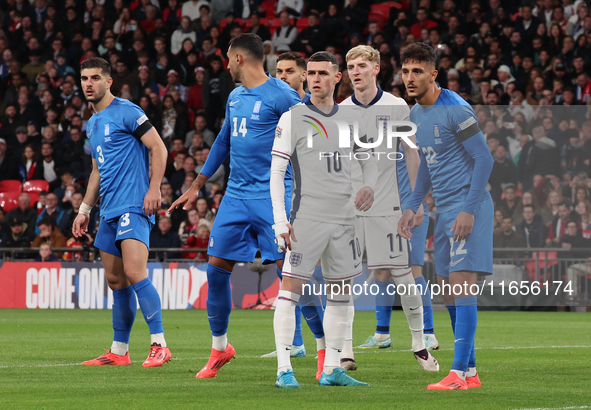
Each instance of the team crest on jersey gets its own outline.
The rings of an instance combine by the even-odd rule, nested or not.
[[[290,262],[291,266],[296,267],[300,265],[302,261],[303,257],[304,256],[300,253],[292,252],[290,256]]]
[[[259,114],[262,101],[256,101],[253,110],[253,114]]]
[[[282,130],[283,131],[281,127],[277,127],[276,129],[275,136],[277,138],[281,138],[282,134]]]
[[[212,248],[213,248],[214,244],[214,238],[215,237],[211,236],[209,242],[209,247]]]
[[[439,126],[438,124],[434,124],[433,131],[434,132],[434,136],[436,139],[440,138]]]
[[[104,135],[106,136],[110,135],[110,128],[108,123],[104,125]]]
[[[376,128],[379,128],[381,122],[382,124],[383,122],[384,131],[384,135],[386,135],[387,127],[387,121],[391,120],[389,115],[377,115],[376,118]]]

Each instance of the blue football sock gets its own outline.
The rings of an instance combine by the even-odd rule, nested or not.
[[[477,325],[477,300],[476,296],[467,296],[455,299],[456,313],[455,339],[454,350],[454,359],[451,370],[467,371],[474,343],[474,339]]]
[[[208,263],[207,268],[208,290],[208,295],[206,303],[209,322],[211,331],[213,336],[222,336],[227,333],[229,318],[232,308],[232,296],[230,279],[231,277],[231,272],[215,266]]]
[[[136,314],[137,308],[137,302],[132,285],[127,287],[113,290],[113,296],[114,300],[112,308],[112,324],[114,331],[114,336],[113,340],[118,342],[129,343],[130,334]]]
[[[423,305],[424,334],[434,334],[433,312],[432,308],[431,293],[429,288],[423,276],[419,276],[421,277],[415,278],[415,282],[420,289]]]
[[[149,278],[147,278],[133,285],[143,315],[149,327],[150,333],[151,334],[163,333],[161,307],[161,303],[159,295],[156,289]]]
[[[320,304],[320,300],[318,296],[314,295],[303,294],[299,301],[299,305],[301,305],[301,311],[310,329],[316,338],[320,338],[324,337],[323,322],[324,311],[321,306],[316,306],[315,301]]]
[[[476,367],[475,350],[475,344],[473,344],[471,352],[469,361],[468,368],[474,368]]]
[[[276,265],[276,269],[277,275],[280,280],[282,280],[282,271],[279,267],[279,266]]]
[[[388,285],[394,285],[394,281],[392,278],[390,281],[384,282],[376,280],[375,283],[379,288],[378,294],[376,296],[376,318],[377,320],[376,333],[381,334],[389,334],[390,330],[390,322],[392,311],[392,307],[395,300],[395,296],[390,287],[390,294],[388,294]]]
[[[455,336],[456,315],[456,306],[454,305],[446,305],[447,308],[450,316],[452,330]]]
[[[302,329],[302,312],[300,306],[296,305],[295,310],[295,321],[296,325],[295,329],[294,338],[292,344],[292,345],[297,346],[301,346],[304,344],[303,340]]]

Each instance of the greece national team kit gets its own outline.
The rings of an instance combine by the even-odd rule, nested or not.
[[[149,248],[149,236],[155,220],[155,216],[147,217],[143,208],[144,199],[149,187],[149,149],[139,140],[152,126],[144,112],[136,105],[124,99],[115,98],[108,107],[98,113],[94,113],[88,122],[87,133],[90,141],[92,158],[96,160],[100,176],[100,195],[101,199],[100,212],[100,223],[95,242],[96,247],[110,254],[121,257],[120,242],[125,239],[135,239],[142,242]]]

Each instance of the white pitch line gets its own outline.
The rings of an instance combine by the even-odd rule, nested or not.
[[[480,348],[476,348],[476,350],[509,350],[532,349],[556,349],[579,348],[591,348],[591,345],[575,345],[557,346],[544,346],[500,347]],[[83,364],[81,363],[69,363],[65,364],[48,364],[32,365],[10,366],[0,366],[0,369],[27,368],[59,367],[66,366],[78,366]],[[371,350],[357,350],[354,354],[399,353],[407,353],[413,350],[399,350],[373,349]],[[210,357],[184,358],[179,358],[173,357],[172,360],[182,361],[191,360],[208,360]],[[251,359],[257,359],[261,356],[246,356],[238,356],[238,358]],[[591,406],[585,407],[565,407],[561,409],[591,408]],[[436,351],[453,351],[453,349],[439,349]],[[524,410],[547,410],[541,408],[539,409],[521,409]],[[142,361],[132,361],[132,363],[139,363]],[[547,409],[551,410],[555,409]]]
[[[519,409],[515,409],[518,410],[563,410],[582,409],[587,409],[591,408],[591,406],[573,406],[569,407],[565,407],[547,408],[537,408]]]

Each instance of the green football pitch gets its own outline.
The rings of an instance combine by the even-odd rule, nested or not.
[[[360,380],[370,383],[372,387],[321,387],[315,380],[315,343],[311,333],[303,324],[308,357],[292,360],[302,390],[281,390],[274,387],[277,360],[258,358],[274,349],[271,311],[233,311],[230,324],[229,339],[237,351],[236,359],[222,368],[214,380],[197,380],[194,375],[208,360],[211,342],[205,310],[164,311],[164,325],[168,344],[174,359],[160,368],[141,368],[149,349],[148,329],[139,311],[130,344],[131,366],[80,366],[81,362],[98,356],[111,345],[111,312],[106,310],[0,310],[0,409],[312,409],[385,409],[568,409],[591,408],[591,315],[582,313],[502,312],[479,312],[479,325],[476,337],[477,364],[483,388],[451,392],[427,391],[426,386],[443,378],[449,371],[453,356],[453,338],[447,312],[435,312],[436,333],[442,349],[433,353],[441,365],[440,373],[429,373],[422,370],[410,351],[410,335],[403,312],[395,311],[392,318],[393,348],[355,352],[359,370],[350,373]],[[353,342],[360,344],[374,331],[374,312],[356,312]]]

